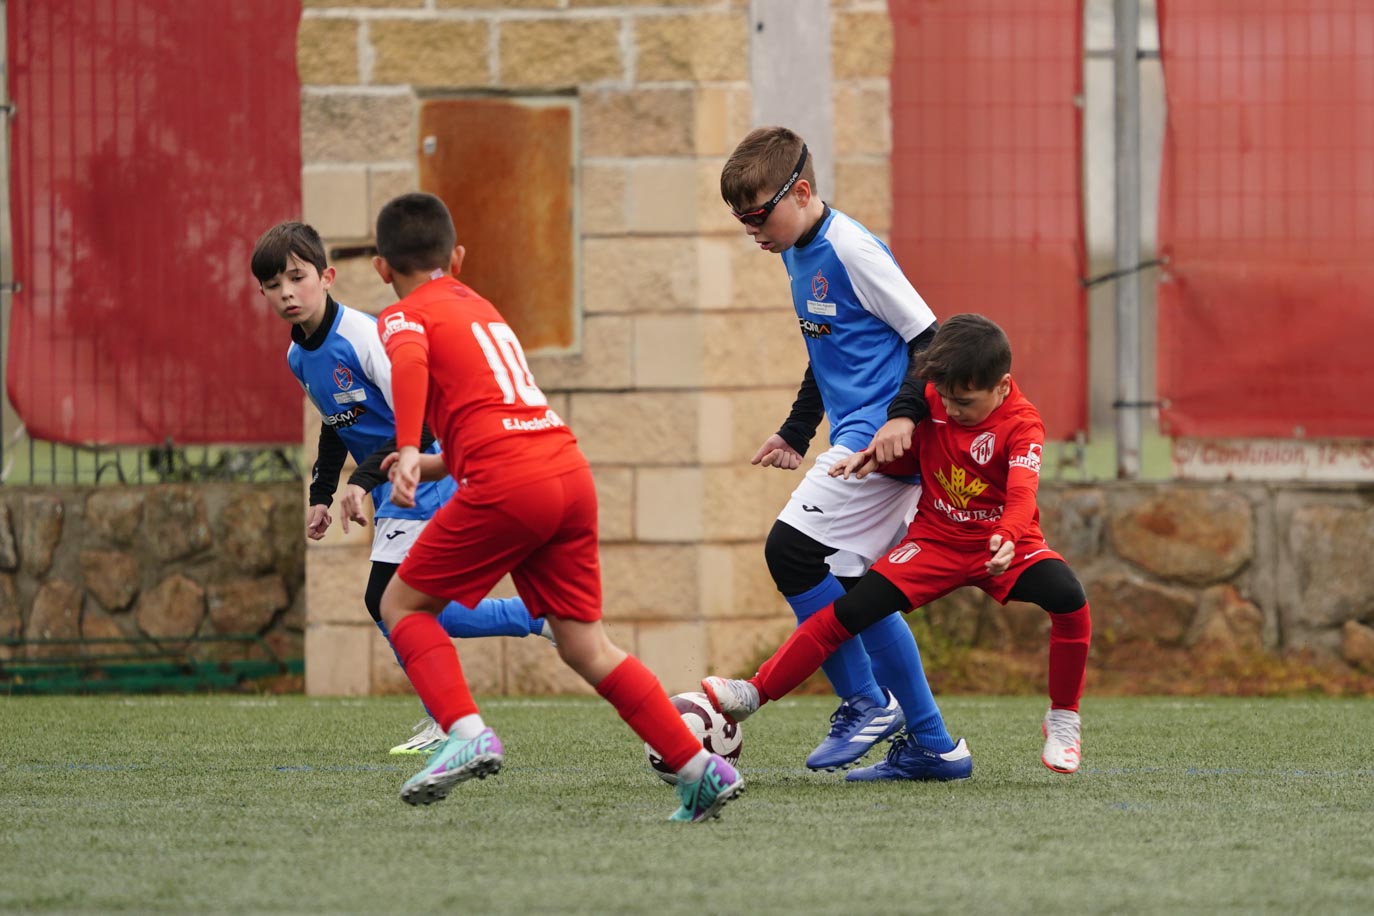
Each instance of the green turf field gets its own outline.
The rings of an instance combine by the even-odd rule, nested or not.
[[[483,712],[504,738],[508,764],[497,777],[463,784],[446,802],[418,810],[399,803],[396,791],[417,764],[384,752],[418,716],[410,699],[314,700],[296,696],[0,699],[0,912],[715,913],[1293,913],[1374,912],[1374,701],[1318,699],[1090,699],[1085,706],[1085,765],[1077,776],[1053,775],[1039,764],[1039,699],[948,697],[942,704],[953,731],[968,738],[975,757],[975,778],[965,783],[851,785],[800,766],[831,706],[813,696],[771,705],[744,725],[746,794],[709,825],[668,824],[675,797],[647,771],[640,746],[605,703],[590,699],[490,699]]]

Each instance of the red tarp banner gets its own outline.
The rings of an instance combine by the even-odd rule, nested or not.
[[[82,444],[281,443],[301,439],[300,392],[284,363],[289,329],[267,308],[248,269],[252,244],[271,223],[300,214],[299,87],[295,61],[299,1],[274,0],[8,0],[7,7],[9,92],[12,101],[10,186],[15,293],[9,326],[7,386],[10,398],[33,439]]]
[[[907,275],[938,316],[977,311],[997,321],[1011,337],[1017,382],[1041,410],[1050,439],[1068,439],[1087,427],[1087,328],[1085,291],[1080,284],[1084,260],[1081,180],[1081,112],[1075,102],[1082,90],[1081,0],[891,0],[889,7],[894,27],[892,183],[893,187],[892,248]]]
[[[1163,432],[1193,437],[1374,437],[1374,207],[1374,4],[1349,0],[1315,0],[1303,4],[1273,0],[1160,0],[1161,43],[1168,108],[1160,207],[1160,252],[1169,259],[1158,289],[1158,380]]]

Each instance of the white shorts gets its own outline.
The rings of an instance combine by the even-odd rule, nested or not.
[[[374,538],[370,561],[400,564],[420,534],[428,523],[427,519],[386,518],[374,519]]]
[[[861,480],[829,477],[828,470],[835,462],[854,453],[844,446],[833,446],[819,456],[777,518],[836,551],[826,559],[835,576],[854,577],[863,575],[872,563],[900,541],[915,514],[922,488],[876,472]]]

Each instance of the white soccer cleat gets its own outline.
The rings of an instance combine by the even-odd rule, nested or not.
[[[731,722],[738,724],[758,710],[761,704],[759,693],[756,687],[748,681],[711,676],[703,679],[701,685],[715,709]]]
[[[412,755],[429,754],[447,741],[448,736],[433,718],[427,717],[415,725],[413,729],[414,733],[412,737],[404,742],[391,748],[389,752],[392,755]]]
[[[1042,732],[1046,738],[1042,754],[1042,763],[1052,771],[1065,774],[1077,772],[1081,761],[1081,719],[1079,713],[1071,710],[1051,708],[1046,714],[1042,723]]]

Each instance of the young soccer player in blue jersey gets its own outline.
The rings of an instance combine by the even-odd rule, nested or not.
[[[391,485],[379,464],[395,448],[390,363],[376,330],[376,318],[337,303],[329,293],[336,271],[328,266],[322,239],[312,226],[290,220],[274,226],[258,239],[250,263],[263,294],[276,313],[292,325],[286,361],[322,418],[317,460],[312,473],[306,531],[310,539],[321,540],[332,522],[329,510],[347,455],[358,463],[341,501],[342,523],[346,532],[350,520],[366,525],[364,499],[373,499],[374,531],[371,572],[364,599],[369,613],[384,636],[388,635],[380,614],[381,595],[412,544],[431,517],[456,491],[449,478],[420,486],[412,508],[397,507],[390,499]],[[472,609],[453,603],[438,618],[448,634],[454,637],[545,635],[544,622],[531,616],[520,599],[485,599]],[[448,736],[427,713],[410,738],[390,750],[392,754],[425,754],[444,742]],[[440,450],[431,435],[424,444],[431,454]]]
[[[918,479],[870,475],[861,480],[829,477],[831,465],[871,445],[884,462],[909,452],[925,386],[908,372],[914,354],[928,345],[936,330],[936,318],[903,274],[888,248],[857,221],[825,204],[816,191],[814,166],[803,138],[783,126],[752,130],[738,145],[721,171],[721,196],[761,250],[781,255],[789,276],[794,305],[810,362],[789,418],[759,449],[752,463],[789,470],[798,468],[824,413],[830,422],[830,447],[819,455],[792,495],[768,535],[764,555],[775,582],[801,623],[842,596],[902,535],[915,510],[920,491]],[[856,762],[877,742],[905,728],[916,746],[940,754],[955,749],[925,678],[915,640],[902,616],[892,613],[841,646],[821,667],[841,699],[828,736],[806,760],[811,769],[839,770]],[[905,778],[890,760],[847,774],[849,780]]]

